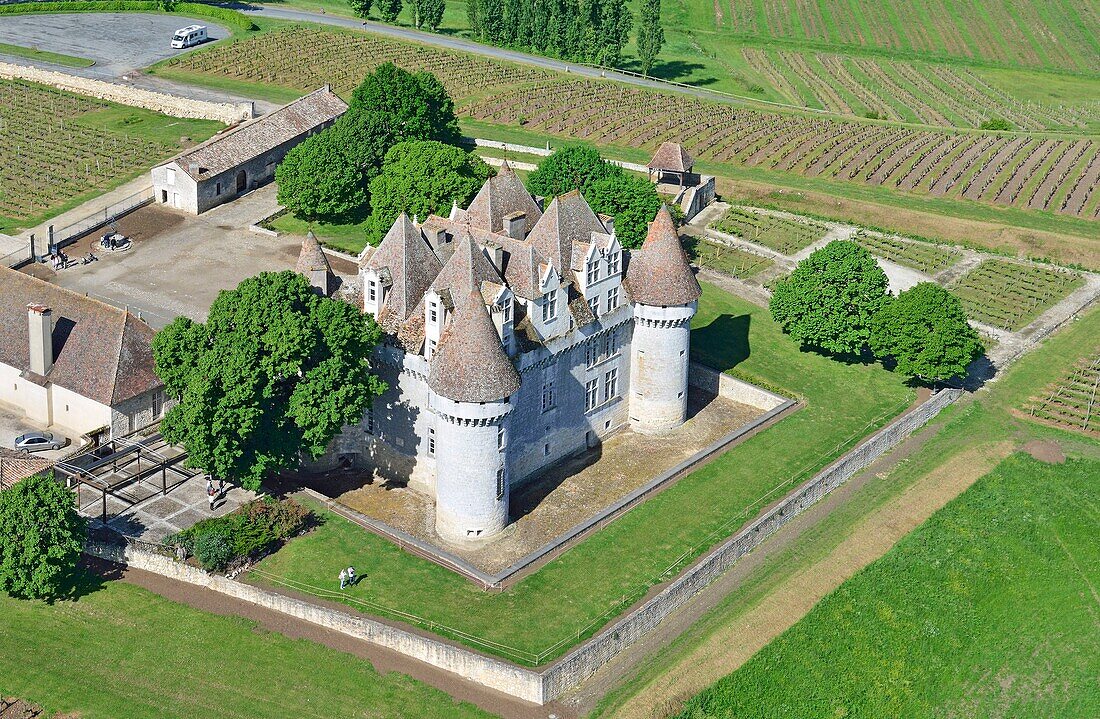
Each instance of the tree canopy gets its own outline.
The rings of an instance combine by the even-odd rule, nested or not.
[[[369,242],[377,244],[402,211],[422,219],[431,213],[446,215],[454,202],[465,207],[488,178],[494,174],[493,170],[480,158],[459,148],[436,141],[411,141],[396,144],[388,151],[381,173],[370,182],[371,221]]]
[[[215,476],[239,482],[254,491],[269,473],[298,466],[300,455],[319,457],[343,426],[359,422],[372,399],[386,389],[384,382],[372,374],[367,360],[381,333],[372,318],[346,302],[318,296],[303,276],[287,271],[246,278],[236,289],[219,293],[204,324],[181,317],[155,335],[153,346],[156,369],[169,394],[181,398],[166,414],[160,429],[167,440],[185,446],[191,462]]]
[[[50,476],[37,475],[20,481],[10,488],[0,492],[0,590],[19,598],[51,599],[59,596],[65,577],[74,569],[84,544],[86,520],[77,513],[75,495]]]
[[[871,254],[857,243],[846,241],[833,241],[800,262],[790,276],[776,283],[769,306],[772,316],[785,332],[802,345],[837,354],[861,354],[867,347],[870,339],[871,319],[887,302],[888,279]]]
[[[641,0],[641,10],[636,42],[638,55],[643,75],[648,75],[654,64],[664,42],[663,30],[660,18],[661,13],[660,0]]]
[[[414,26],[418,28],[426,28],[432,31],[436,31],[441,23],[445,9],[445,0],[408,0],[413,9],[413,16]]]
[[[622,245],[628,248],[638,248],[645,239],[649,223],[654,217],[661,204],[655,185],[647,180],[628,173],[619,166],[604,160],[593,146],[581,144],[563,146],[543,160],[527,178],[527,187],[532,193],[550,198],[578,188],[594,211],[615,217],[616,236]]]
[[[380,172],[387,151],[396,143],[413,140],[435,140],[453,144],[461,138],[453,103],[442,84],[433,74],[425,72],[411,73],[386,62],[366,77],[353,93],[348,110],[329,128],[309,138],[290,150],[276,171],[279,202],[303,219],[339,221],[362,211],[367,204],[369,182]]]
[[[885,304],[872,318],[870,347],[878,357],[895,359],[897,372],[928,381],[940,381],[965,375],[967,366],[982,354],[983,348],[977,332],[970,326],[960,301],[951,293],[933,282],[925,282],[916,285]]]

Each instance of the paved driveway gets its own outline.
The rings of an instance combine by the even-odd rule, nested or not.
[[[212,39],[221,39],[229,36],[228,30],[203,20],[179,16],[135,13],[80,13],[74,14],[7,16],[0,18],[0,42],[82,57],[97,61],[93,67],[80,69],[51,67],[68,73],[105,79],[113,79],[186,51],[170,48],[170,39],[175,30],[191,24],[205,25]],[[12,58],[12,62],[31,64],[26,58]],[[44,68],[48,65],[34,62]]]
[[[7,405],[0,405],[0,446],[9,449],[13,449],[14,439],[25,432],[44,428],[32,422],[17,410]],[[57,451],[48,451],[35,453],[31,456],[43,457],[52,460],[57,460],[74,452],[78,448],[71,443]],[[61,432],[54,431],[55,436]]]

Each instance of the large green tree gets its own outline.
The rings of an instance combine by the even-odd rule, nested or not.
[[[346,118],[372,113],[376,122],[370,123],[380,135],[387,149],[398,142],[406,140],[431,139],[454,144],[461,138],[453,103],[442,83],[432,74],[424,71],[411,73],[388,62],[376,68],[353,92]]]
[[[615,217],[616,234],[621,244],[629,249],[639,247],[645,238],[649,226],[662,202],[652,182],[628,173],[619,166],[604,160],[595,148],[587,145],[576,144],[562,147],[543,160],[528,177],[527,186],[532,193],[546,197],[553,197],[575,189],[579,189],[594,211]]]
[[[395,23],[401,11],[402,5],[402,0],[378,0],[377,4],[380,17],[384,22],[391,23]]]
[[[156,334],[153,343],[156,370],[171,395],[180,397],[180,402],[169,410],[160,426],[166,439],[187,448],[190,462],[215,476],[240,482],[245,487],[256,491],[264,478],[281,469],[298,467],[300,456],[319,457],[343,426],[358,422],[373,398],[385,390],[385,383],[371,373],[368,358],[381,333],[371,317],[347,303],[317,295],[303,276],[286,270],[245,279],[236,289],[221,292],[212,305],[206,323],[199,323],[182,316]]]
[[[414,26],[419,29],[425,28],[434,32],[437,30],[442,20],[445,9],[445,0],[408,0],[413,10]]]
[[[648,75],[654,64],[664,43],[663,29],[661,23],[661,15],[660,0],[641,0],[641,9],[636,41],[638,55],[643,75]]]
[[[655,217],[662,203],[653,183],[645,178],[622,172],[594,181],[583,195],[595,211],[615,218],[615,231],[620,244],[630,250],[641,246],[648,232],[648,225]]]
[[[982,354],[983,348],[977,332],[968,324],[966,315],[960,301],[951,293],[933,282],[926,282],[915,285],[884,305],[872,318],[870,341],[870,347],[878,357],[895,359],[897,371],[911,377],[934,382],[965,375],[967,366]]]
[[[776,283],[769,306],[773,318],[791,337],[802,345],[832,353],[852,355],[862,353],[868,345],[872,318],[887,302],[888,279],[871,254],[857,243],[849,241],[833,241],[800,262],[790,276]]]
[[[77,513],[75,494],[49,476],[38,475],[20,481],[10,488],[0,492],[0,590],[16,597],[46,599],[57,598],[65,578],[74,568],[82,550],[86,526],[85,519]]]
[[[277,201],[299,217],[308,220],[338,220],[349,216],[362,207],[366,201],[362,170],[350,151],[357,148],[344,140],[346,133],[335,127],[312,136],[290,150],[276,169]]]
[[[368,17],[374,0],[348,0],[349,7],[356,16],[363,18]]]
[[[457,147],[434,141],[412,141],[396,144],[387,153],[381,173],[372,180],[370,186],[371,217],[368,241],[376,245],[401,212],[423,218],[430,214],[446,214],[454,203],[465,207],[488,178],[493,175],[493,170],[480,158]]]

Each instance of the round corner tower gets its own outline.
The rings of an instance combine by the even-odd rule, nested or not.
[[[445,541],[464,542],[490,537],[506,527],[509,519],[509,480],[501,436],[512,408],[510,398],[520,387],[520,378],[504,349],[480,293],[474,291],[468,296],[444,331],[432,356],[429,379],[429,406],[438,419],[436,426],[436,531]]]
[[[627,271],[627,282],[634,313],[634,327],[631,345],[631,386],[629,413],[632,429],[642,433],[662,433],[676,428],[686,421],[690,359],[690,322],[696,311],[701,289],[692,271],[667,208],[663,206],[649,228],[646,239],[640,251],[632,253]]]

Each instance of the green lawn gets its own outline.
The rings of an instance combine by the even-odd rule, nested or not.
[[[659,580],[669,578],[697,556],[758,514],[764,506],[910,404],[914,393],[896,377],[876,366],[846,365],[818,355],[800,352],[769,318],[767,311],[706,285],[693,331],[693,356],[705,363],[804,398],[807,406],[660,493],[504,593],[485,593],[455,574],[416,557],[332,514],[321,528],[291,543],[259,565],[263,573],[307,587],[330,590],[340,567],[353,563],[365,578],[342,598],[351,606],[390,617],[399,611],[414,615],[422,626],[485,650],[523,662],[548,661],[593,632]]]
[[[1052,439],[1059,442],[1067,454],[1089,462],[1094,479],[1100,462],[1100,443],[1027,420],[1012,411],[1029,397],[1063,375],[1084,354],[1094,347],[1100,332],[1100,310],[1094,310],[1068,326],[1010,368],[1006,374],[986,390],[947,409],[923,431],[932,433],[926,444],[887,474],[879,475],[816,526],[760,568],[710,612],[601,701],[596,716],[614,716],[616,709],[675,665],[683,663],[700,644],[761,601],[767,601],[769,589],[823,557],[839,544],[868,512],[897,496],[921,477],[960,454],[990,443],[1010,441],[1019,446],[1031,439]],[[795,666],[809,660],[823,644],[818,635],[804,655],[790,650],[780,656],[777,650],[765,649],[775,676],[799,676]],[[875,651],[882,644],[869,640],[858,646],[845,645],[849,654],[829,657],[834,667],[861,662],[865,654]],[[815,712],[803,703],[807,696],[816,696],[825,683],[812,690],[801,684],[788,711],[804,710],[801,716],[834,716],[828,712]],[[1016,613],[1012,621],[1021,622],[1033,611],[1030,603],[1001,613],[1005,616]],[[887,712],[877,716],[942,716],[944,712],[929,711]],[[852,696],[874,694],[872,687],[849,686]],[[876,716],[855,711],[847,716]],[[976,712],[967,712],[958,716],[982,716]],[[894,577],[895,582],[909,586],[901,577]],[[1015,509],[1004,514],[1009,517],[1020,513]],[[1095,534],[1096,516],[1091,519]],[[1087,712],[1065,716],[1086,716]],[[748,711],[747,717],[760,715]]]
[[[1015,455],[897,544],[890,552],[823,600],[805,618],[734,673],[687,703],[681,717],[829,717],[943,716],[1082,717],[1099,715],[1100,637],[1097,622],[1100,546],[1097,542],[1100,460],[1071,459],[1063,466],[1045,465],[1024,455]]]
[[[6,55],[26,58],[71,67],[85,68],[95,64],[93,60],[47,51],[6,43],[0,43],[0,55]]]
[[[367,244],[366,235],[367,219],[346,224],[335,224],[317,221],[313,222],[300,219],[292,213],[288,212],[265,224],[269,227],[282,233],[303,236],[311,229],[323,245],[353,255],[358,255]]]
[[[220,130],[225,129],[225,124],[218,121],[175,117],[135,107],[112,104],[108,107],[82,114],[74,120],[83,125],[135,137],[139,137],[168,145],[173,148],[180,148],[206,140]],[[183,138],[188,138],[188,142],[182,142]]]
[[[0,592],[0,695],[22,697],[54,712],[85,719],[163,719],[200,716],[204,719],[371,717],[446,718],[491,716],[471,705],[455,703],[448,695],[401,674],[378,675],[369,662],[306,640],[295,640],[258,628],[254,622],[199,611],[121,581],[102,584],[85,576],[82,580],[83,597],[51,603],[15,600]]]

